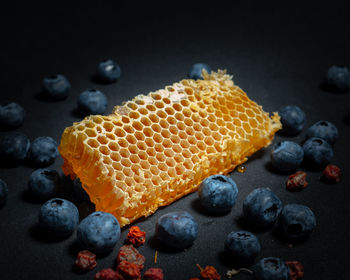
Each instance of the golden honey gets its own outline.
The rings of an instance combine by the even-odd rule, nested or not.
[[[183,80],[165,88],[145,95],[138,95],[133,100],[125,102],[122,106],[116,106],[112,114],[107,116],[96,115],[87,117],[64,130],[59,148],[64,161],[62,168],[66,175],[70,174],[72,178],[79,177],[85,190],[98,211],[109,212],[116,216],[122,227],[143,216],[147,216],[155,212],[158,207],[167,205],[189,193],[196,191],[202,180],[213,174],[227,174],[237,166],[245,162],[249,156],[270,143],[276,131],[282,127],[276,112],[271,117],[257,104],[248,98],[245,92],[233,83],[232,78],[226,71],[219,70],[210,74],[203,71],[204,80]]]
[[[236,170],[240,173],[244,173],[246,170],[246,166],[242,165],[239,165]]]

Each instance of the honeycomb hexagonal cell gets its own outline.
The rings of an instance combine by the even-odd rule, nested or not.
[[[225,71],[219,70],[210,74],[203,71],[204,80],[184,80],[147,95],[138,95],[134,99],[114,108],[113,114],[106,116],[89,116],[64,130],[59,148],[64,161],[62,168],[65,174],[80,178],[83,186],[97,210],[113,213],[123,227],[143,216],[147,216],[155,212],[158,207],[167,205],[191,192],[196,191],[202,180],[208,176],[219,173],[226,174],[247,160],[248,156],[270,143],[276,131],[281,128],[279,117],[275,112],[271,117],[259,105],[249,99],[243,90],[234,84],[231,77]]]

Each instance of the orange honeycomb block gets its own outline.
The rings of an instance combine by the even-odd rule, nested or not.
[[[70,174],[72,178],[79,177],[85,190],[98,211],[110,212],[116,217],[122,227],[143,216],[147,216],[155,212],[158,207],[167,205],[196,190],[203,179],[214,174],[228,174],[238,165],[246,161],[248,156],[270,143],[276,131],[281,128],[278,114],[274,113],[271,118],[237,86],[233,82],[231,77],[225,71],[219,70],[210,74],[203,71],[204,80],[184,80],[147,95],[140,95],[120,106],[116,106],[110,116],[89,116],[64,130],[59,148],[64,161],[62,168],[66,175]]]

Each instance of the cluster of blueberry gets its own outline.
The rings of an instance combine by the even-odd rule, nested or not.
[[[45,136],[36,138],[34,141],[30,142],[29,138],[24,134],[20,132],[11,132],[2,139],[0,143],[0,156],[2,163],[8,166],[18,165],[25,162],[36,168],[41,167],[45,167],[53,163],[58,155],[57,142],[50,137]],[[59,176],[58,172],[52,169],[45,168],[41,168],[36,170],[31,174],[28,185],[28,189],[30,194],[39,199],[45,199],[49,197],[57,190],[57,186],[59,182]],[[1,182],[0,187],[0,200],[2,205],[5,204],[8,191],[7,185],[4,181],[0,179]]]
[[[333,156],[333,150],[332,145],[334,145],[338,137],[338,130],[331,122],[321,120],[309,127],[306,133],[306,139],[302,146],[292,141],[283,141],[274,145],[271,155],[271,161],[273,166],[278,170],[283,172],[287,172],[297,169],[303,161],[309,167],[315,169],[320,169],[325,167],[331,160]],[[283,126],[282,132],[291,135],[299,134],[303,130],[305,123],[305,113],[297,106],[285,106],[279,113],[281,118],[281,122]]]
[[[281,200],[268,188],[258,188],[251,192],[245,199],[243,203],[243,216],[248,227],[258,231],[262,231],[270,229],[276,224],[276,231],[280,233],[283,237],[291,241],[298,241],[303,240],[309,236],[316,225],[316,219],[314,213],[306,206],[298,204],[288,204],[283,207]],[[193,216],[184,211],[167,213],[159,218],[156,225],[156,236],[161,243],[172,248],[181,249],[187,248],[193,244],[197,236],[198,226]],[[230,211],[236,201],[238,192],[236,184],[230,177],[221,175],[214,175],[205,179],[201,184],[198,191],[198,195],[202,206],[208,211],[212,213],[224,213]],[[251,232],[244,230],[229,233],[224,243],[225,249],[229,252],[233,259],[238,260],[242,264],[248,265],[252,264],[256,257],[260,253],[261,247],[258,238]],[[285,262],[278,258],[262,258],[253,268],[256,279],[289,279],[289,269]]]
[[[28,193],[38,200],[46,200],[52,197],[56,193],[60,180],[58,172],[52,169],[44,168],[52,164],[58,156],[57,144],[55,140],[48,136],[38,137],[32,143],[25,134],[20,132],[10,132],[0,141],[0,158],[3,165],[10,166],[15,166],[26,162],[33,167],[42,169],[36,170],[31,174],[28,185]],[[101,91],[93,89],[88,89],[81,93],[78,99],[77,105],[80,112],[85,115],[92,114],[102,114],[106,111],[107,105],[107,98]],[[71,85],[67,78],[60,74],[45,77],[43,80],[43,92],[46,98],[53,101],[58,101],[67,98]],[[6,130],[10,130],[18,128],[24,123],[25,115],[25,111],[23,106],[13,102],[0,107],[0,127]],[[112,60],[108,59],[99,63],[97,69],[97,77],[101,82],[110,83],[117,81],[120,78],[121,72],[119,65]],[[0,204],[3,205],[6,201],[8,190],[7,184],[1,179],[0,188]]]
[[[0,155],[2,164],[11,165],[18,165],[26,161],[27,161],[32,165],[36,167],[45,166],[52,164],[58,154],[57,147],[57,143],[50,137],[38,137],[31,143],[28,137],[24,134],[20,132],[10,132],[0,141]],[[16,103],[10,103],[0,107],[0,128],[8,130],[18,128],[24,123],[25,115],[25,111],[23,107]]]
[[[34,141],[30,142],[29,138],[24,134],[20,132],[13,132],[8,134],[4,137],[0,143],[0,154],[2,162],[7,165],[18,165],[27,161],[31,165],[35,167],[40,167],[47,166],[53,163],[58,155],[57,144],[55,140],[50,137],[44,136],[36,138]]]
[[[10,166],[15,166],[26,162],[30,165],[36,168],[41,167],[45,167],[53,163],[58,155],[57,142],[50,137],[38,137],[31,142],[25,134],[20,132],[10,132],[4,136],[0,143],[0,158],[3,165]],[[56,189],[59,179],[59,175],[55,170],[47,169],[37,169],[31,175],[28,186],[29,192],[40,199],[49,197]],[[23,124],[25,115],[25,111],[22,106],[15,103],[11,103],[4,106],[0,106],[0,119],[1,127],[7,129],[12,129],[17,128]],[[7,198],[8,188],[6,183],[0,179],[0,204],[4,205]]]
[[[70,236],[77,228],[77,239],[83,248],[99,254],[107,252],[112,250],[120,238],[120,226],[118,221],[112,214],[98,211],[92,213],[79,222],[79,213],[77,207],[71,202],[65,199],[57,198],[53,198],[44,203],[41,207],[39,213],[39,225],[42,230],[52,236],[61,238]]]
[[[167,246],[179,249],[183,249],[193,244],[193,243],[197,236],[198,230],[198,226],[192,215],[184,211],[177,212],[170,212],[160,217],[156,225],[156,235],[159,241]],[[212,213],[222,213],[229,212],[237,200],[238,190],[235,182],[230,177],[222,175],[214,175],[205,179],[201,184],[198,191],[199,198],[202,205],[206,210]]]
[[[33,167],[38,168],[32,172],[28,182],[28,194],[34,199],[41,201],[46,201],[41,207],[39,213],[39,225],[42,230],[55,237],[66,237],[70,235],[78,228],[77,237],[83,247],[97,253],[105,252],[112,249],[120,237],[120,227],[116,218],[112,214],[101,212],[94,212],[79,223],[79,213],[77,207],[70,201],[59,198],[53,198],[57,193],[61,181],[59,173],[55,170],[47,167],[53,163],[58,156],[57,143],[50,136],[39,137],[31,142],[27,136],[20,132],[10,132],[0,141],[0,154],[2,162],[7,165],[17,165],[27,162]],[[107,98],[101,91],[89,89],[80,94],[78,101],[78,108],[84,114],[103,114],[107,107]],[[66,77],[58,74],[43,78],[43,91],[48,99],[56,101],[65,99],[68,95],[71,86]],[[19,127],[24,123],[25,111],[22,106],[15,103],[11,103],[0,107],[0,124],[3,129],[14,129]],[[97,68],[97,75],[101,81],[110,83],[119,79],[121,73],[119,65],[110,60],[100,62]],[[8,190],[7,184],[0,178],[0,206],[4,205],[7,198]],[[88,196],[82,188],[80,182],[76,181],[74,185],[74,191],[78,199],[86,200]]]
[[[96,114],[102,114],[106,112],[108,101],[106,95],[102,92],[98,90],[92,88],[84,91],[78,96],[77,106],[79,110],[83,115]],[[53,100],[61,100],[67,98],[71,86],[68,80],[65,76],[58,74],[47,77],[43,81],[43,89],[45,94],[48,99]],[[118,80],[121,75],[121,71],[120,67],[117,63],[110,59],[106,59],[98,64],[97,71],[97,77],[101,82],[108,83],[112,83]]]

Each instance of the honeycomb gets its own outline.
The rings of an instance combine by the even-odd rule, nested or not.
[[[167,205],[196,190],[203,179],[214,174],[228,174],[238,165],[246,161],[248,156],[270,143],[276,131],[281,128],[278,113],[273,113],[271,118],[237,86],[233,84],[232,77],[223,70],[209,73],[203,71],[204,80],[183,80],[165,88],[145,95],[138,95],[134,99],[114,108],[113,113],[107,116],[95,115],[87,117],[64,130],[59,148],[64,161],[62,168],[64,173],[72,178],[79,177],[85,190],[98,211],[110,212],[117,218],[122,227],[143,216],[147,216],[155,212],[158,207]]]

